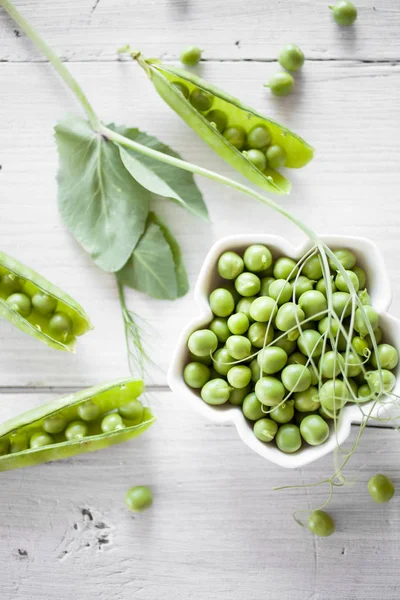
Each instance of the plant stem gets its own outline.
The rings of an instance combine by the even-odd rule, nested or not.
[[[93,129],[97,130],[100,124],[100,121],[83,91],[75,79],[67,68],[59,58],[52,50],[42,39],[36,31],[24,18],[9,0],[0,0],[0,4],[9,15],[19,26],[31,40],[35,43],[38,48],[50,62],[57,72],[74,94],[82,106]]]

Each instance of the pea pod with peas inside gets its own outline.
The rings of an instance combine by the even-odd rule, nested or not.
[[[0,251],[0,314],[23,332],[27,333],[51,347],[59,350],[74,351],[77,336],[81,336],[89,330],[93,328],[87,315],[82,307],[71,297],[32,269],[4,253]]]
[[[233,97],[206,81],[187,71],[154,59],[145,59],[137,52],[131,52],[132,58],[136,59],[148,75],[160,95],[207,144],[233,167],[253,183],[266,190],[280,194],[288,194],[292,184],[276,169],[284,166],[290,168],[302,168],[313,158],[313,148],[297,135],[278,123],[262,115]]]
[[[31,410],[7,421],[0,425],[0,471],[31,466],[109,447],[138,436],[149,428],[155,419],[149,408],[143,406],[138,398],[143,390],[143,382],[126,379],[122,379],[89,388]]]

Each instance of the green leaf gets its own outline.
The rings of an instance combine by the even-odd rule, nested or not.
[[[172,300],[183,295],[188,289],[187,280],[181,258],[178,244],[166,227],[160,223],[152,212],[149,217],[146,229],[125,266],[117,274],[118,280],[123,284],[138,290],[154,298]]]
[[[118,147],[93,130],[85,119],[74,117],[69,117],[55,127],[55,135],[59,154],[58,191],[59,208],[64,221],[79,242],[90,255],[99,267],[110,272],[118,271],[126,263],[145,228],[151,194],[134,179],[123,165]]]
[[[119,146],[121,158],[126,168],[137,181],[144,187],[155,194],[175,200],[185,208],[194,214],[208,220],[208,211],[200,191],[195,182],[192,174],[181,169],[153,159],[132,150]],[[134,128],[117,127],[113,125],[108,125],[109,128],[134,141],[153,149],[177,158],[182,158],[179,154],[175,152],[168,146],[162,143],[156,138]]]

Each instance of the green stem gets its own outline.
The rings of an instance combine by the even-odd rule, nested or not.
[[[33,42],[49,61],[66,84],[74,94],[82,106],[86,114],[93,129],[97,130],[99,126],[100,122],[94,110],[83,91],[73,76],[56,54],[52,50],[42,39],[36,31],[24,18],[9,0],[0,0],[0,4],[9,15]]]

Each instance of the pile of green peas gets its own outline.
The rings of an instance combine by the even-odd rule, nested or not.
[[[259,440],[266,443],[274,442],[283,453],[294,453],[305,444],[313,446],[324,443],[330,435],[330,424],[347,402],[364,403],[381,396],[382,388],[389,394],[395,386],[395,377],[392,371],[398,365],[398,352],[391,344],[383,343],[378,314],[369,304],[363,306],[377,343],[378,361],[361,308],[355,310],[351,348],[347,351],[347,342],[336,320],[329,321],[326,285],[319,256],[315,254],[297,263],[290,257],[274,258],[269,248],[258,243],[249,247],[242,253],[227,251],[219,257],[217,268],[221,284],[209,295],[209,304],[214,316],[208,328],[195,331],[188,339],[189,359],[183,374],[186,384],[199,392],[203,401],[214,406],[228,404],[239,406]],[[338,271],[335,261],[330,262],[333,309],[347,333],[350,327],[351,297],[345,279]],[[349,249],[337,249],[334,253],[363,302],[369,302],[365,271],[356,264],[356,256]],[[336,343],[332,348],[328,325]]]
[[[13,310],[39,330],[47,334],[54,339],[67,344],[76,335],[81,335],[86,329],[86,325],[78,320],[78,316],[57,298],[44,292],[31,281],[18,276],[4,267],[1,267],[0,276],[0,296]]]
[[[144,406],[137,398],[128,400],[119,406],[116,410],[110,411],[110,405],[104,411],[104,403],[101,398],[93,397],[74,406],[69,406],[54,413],[37,422],[31,423],[14,431],[0,439],[0,456],[23,452],[29,449],[38,449],[67,442],[76,442],[92,436],[106,434],[142,423],[144,416]]]
[[[241,124],[234,123],[230,123],[226,112],[220,109],[212,109],[214,101],[214,96],[209,92],[200,88],[195,87],[190,91],[187,85],[179,80],[172,83],[190,102],[195,109],[205,116],[205,117],[223,136],[227,142],[228,142],[239,151],[258,169],[262,172],[265,172],[267,168],[277,169],[284,166],[286,161],[286,151],[280,146],[273,143],[272,137],[267,125],[263,124],[258,125],[246,131],[245,127]]]

